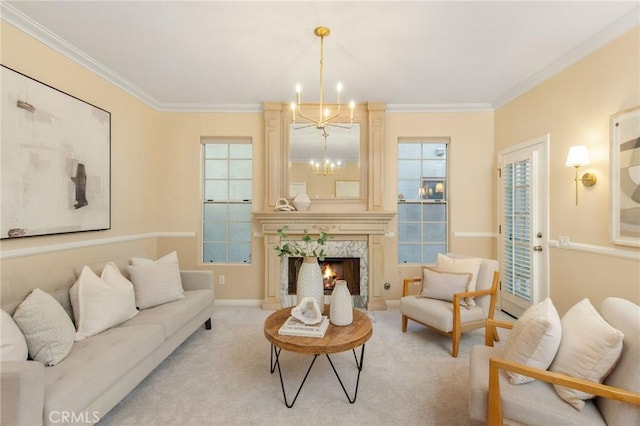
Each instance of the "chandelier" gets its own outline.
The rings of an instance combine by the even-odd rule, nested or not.
[[[327,156],[327,135],[326,129],[322,128],[324,141],[323,144],[323,160],[322,162],[311,159],[310,161],[310,165],[313,173],[319,175],[325,176],[332,175],[336,174],[340,169],[342,165],[341,161],[334,161],[330,160]]]
[[[337,86],[336,102],[333,104],[329,103],[325,104],[323,101],[323,74],[324,70],[323,41],[330,33],[329,29],[325,27],[318,27],[314,29],[314,34],[320,38],[320,62],[319,85],[319,103],[316,117],[314,118],[302,111],[301,96],[302,88],[300,84],[296,84],[296,102],[292,102],[291,106],[294,129],[298,129],[313,126],[323,130],[328,126],[332,126],[348,128],[352,127],[355,104],[353,100],[349,103],[350,113],[350,121],[348,125],[343,124],[339,122],[331,122],[340,116],[341,109],[340,97],[343,85],[339,82]],[[311,123],[296,128],[296,117],[300,118]],[[325,139],[325,148],[326,146],[326,135],[323,135]]]

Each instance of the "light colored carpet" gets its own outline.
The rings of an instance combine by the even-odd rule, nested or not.
[[[270,374],[270,345],[263,335],[263,321],[272,312],[250,307],[218,307],[214,315],[212,330],[199,329],[100,422],[100,426],[157,425],[478,425],[468,415],[468,359],[471,346],[484,343],[484,332],[480,330],[464,333],[458,359],[450,357],[451,340],[410,321],[408,333],[401,333],[401,318],[397,308],[372,313],[374,332],[365,349],[364,362],[356,403],[349,404],[326,358],[318,358],[293,408],[285,408],[278,373]],[[289,401],[293,398],[312,357],[283,351],[280,358]],[[356,371],[353,354],[349,351],[331,356],[351,396],[355,387]]]

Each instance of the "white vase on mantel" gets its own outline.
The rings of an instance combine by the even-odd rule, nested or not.
[[[311,203],[310,197],[305,193],[298,193],[293,200],[293,204],[295,208],[299,211],[306,211],[309,207]]]
[[[332,324],[338,326],[345,326],[351,324],[353,321],[353,301],[349,289],[348,289],[346,280],[336,280],[334,288],[331,297],[329,318]]]
[[[324,288],[322,272],[316,257],[311,256],[303,257],[303,262],[298,273],[296,287],[296,293],[297,303],[300,304],[305,297],[314,297],[318,303],[321,314],[324,310]]]

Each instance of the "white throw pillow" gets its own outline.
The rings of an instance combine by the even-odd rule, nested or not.
[[[33,360],[41,362],[48,366],[52,366],[63,360],[69,353],[74,342],[75,328],[71,319],[59,302],[50,295],[39,289],[34,289],[16,309],[13,318],[23,334],[27,343],[29,354]]]
[[[422,290],[418,296],[428,298],[443,300],[453,302],[453,298],[454,294],[467,291],[471,278],[471,274],[467,273],[449,272],[445,272],[439,271],[433,267],[425,266],[423,269],[423,281]],[[467,308],[468,306],[463,297],[459,303]]]
[[[13,319],[8,313],[3,310],[0,310],[0,361],[23,361],[27,360],[28,354],[28,350],[25,338]]]
[[[179,268],[176,255],[174,263],[172,254],[170,254],[171,258],[166,260],[167,256],[158,260],[157,262],[144,259],[132,259],[132,264],[128,268],[132,282],[134,286],[136,306],[141,309],[146,309],[161,304],[177,300],[184,299],[183,290]],[[138,265],[147,265],[145,266],[135,266]]]
[[[528,308],[516,322],[508,336],[504,348],[504,357],[508,360],[545,370],[551,365],[560,345],[562,337],[562,330],[561,321],[557,311],[550,298],[548,298],[543,301]],[[510,383],[515,385],[531,382],[533,378],[507,371]]]
[[[468,273],[472,274],[471,280],[468,287],[468,291],[475,291],[477,280],[482,259],[480,258],[452,258],[440,253],[437,254],[436,266],[439,271],[446,272]],[[468,306],[476,306],[472,296],[464,299]]]
[[[133,286],[120,272],[114,263],[108,262],[99,278],[88,266],[84,266],[80,276],[70,290],[70,297],[77,329],[75,337],[76,341],[92,336],[117,325],[135,316],[138,312],[135,306],[135,298]]]
[[[562,318],[562,340],[557,355],[550,368],[551,371],[596,382],[602,383],[615,366],[622,350],[624,334],[608,324],[590,303],[589,299],[585,298],[572,307]],[[554,385],[556,391],[560,397],[580,411],[584,406],[584,400],[593,398],[594,395],[565,387]]]

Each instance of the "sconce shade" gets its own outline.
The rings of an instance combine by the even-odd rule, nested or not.
[[[589,163],[589,159],[588,154],[587,147],[583,145],[579,146],[572,146],[567,157],[566,166],[578,167],[590,164]]]

